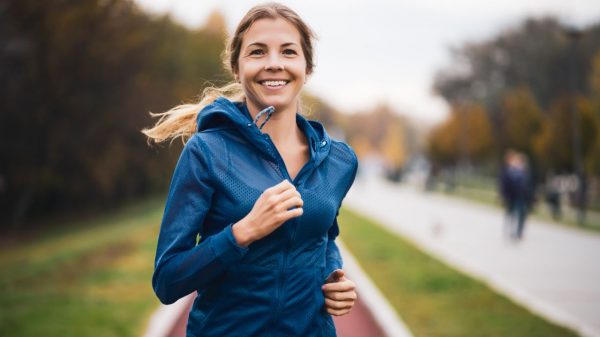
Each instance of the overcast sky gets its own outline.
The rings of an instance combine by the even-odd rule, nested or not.
[[[448,47],[460,45],[467,41],[479,41],[492,37],[503,29],[513,26],[528,16],[555,15],[566,23],[583,27],[591,23],[600,21],[600,0],[504,0],[500,1],[464,0],[353,0],[339,1],[317,0],[299,0],[295,1],[280,1],[293,9],[312,27],[319,37],[317,44],[317,67],[306,88],[342,110],[350,112],[360,110],[381,102],[387,102],[398,112],[429,124],[442,120],[447,115],[447,107],[441,99],[434,96],[431,91],[434,72],[450,62]],[[174,18],[191,27],[201,26],[212,11],[219,10],[226,16],[229,32],[233,31],[236,25],[249,8],[262,1],[230,0],[135,0],[144,8],[153,13],[171,12]]]

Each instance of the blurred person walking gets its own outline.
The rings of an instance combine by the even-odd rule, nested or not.
[[[544,189],[545,200],[551,213],[552,218],[555,220],[559,220],[562,218],[561,195],[561,186],[560,177],[557,176],[551,173],[547,179],[545,184]]]
[[[521,240],[523,236],[526,219],[533,201],[533,189],[531,183],[531,176],[526,156],[521,153],[511,149],[508,149],[505,154],[503,167],[500,174],[499,185],[500,194],[506,211],[505,229],[505,233],[511,240]]]
[[[314,67],[312,42],[314,34],[298,15],[287,7],[274,2],[254,7],[243,17],[227,47],[225,62],[236,81],[222,88],[210,88],[199,103],[179,106],[161,114],[157,125],[143,132],[152,140],[158,142],[180,137],[186,141],[172,178],[159,235],[152,281],[155,293],[162,303],[169,304],[193,292],[197,292],[187,323],[187,336],[243,336],[247,337],[272,336],[337,336],[331,315],[344,315],[350,312],[356,298],[355,284],[344,275],[340,253],[335,241],[339,233],[337,217],[341,203],[354,181],[358,166],[357,156],[347,144],[330,138],[321,123],[305,119],[300,113],[300,93]]]

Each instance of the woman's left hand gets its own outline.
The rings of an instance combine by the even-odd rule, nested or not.
[[[328,313],[335,316],[341,316],[349,313],[357,297],[355,290],[355,283],[344,276],[344,271],[340,269],[337,269],[330,274],[322,288],[325,298],[325,306]]]

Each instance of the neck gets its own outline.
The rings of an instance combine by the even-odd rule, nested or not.
[[[291,108],[281,110],[276,110],[265,124],[261,130],[264,133],[268,134],[275,144],[287,144],[296,141],[300,135],[301,131],[296,122],[296,110]],[[253,104],[248,104],[248,109],[253,120],[255,119],[260,110],[259,108],[252,105]],[[260,125],[264,120],[266,116],[264,115],[257,121],[257,125]]]

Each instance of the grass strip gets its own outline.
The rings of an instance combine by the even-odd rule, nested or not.
[[[0,336],[139,336],[145,325],[147,319],[158,304],[151,287],[153,261],[162,210],[162,200],[151,200],[80,225],[66,224],[72,231],[54,231],[31,242],[26,242],[0,252]]]

